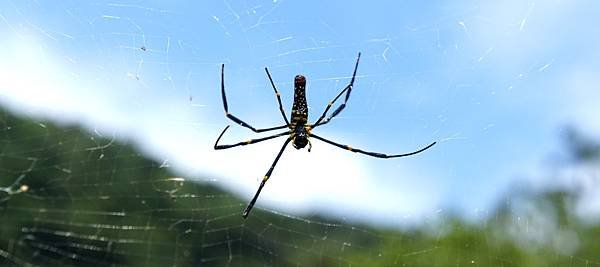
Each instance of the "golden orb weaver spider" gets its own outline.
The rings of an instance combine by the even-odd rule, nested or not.
[[[288,136],[286,140],[266,174],[264,176],[256,193],[245,209],[242,215],[244,219],[248,216],[265,184],[270,177],[275,167],[286,147],[291,142],[296,149],[304,148],[308,144],[309,146],[308,151],[310,152],[312,146],[308,138],[313,137],[324,142],[343,149],[379,158],[392,158],[410,156],[424,151],[436,144],[436,141],[419,150],[410,153],[389,155],[375,152],[366,151],[341,144],[329,140],[312,133],[312,129],[326,124],[337,115],[345,108],[351,92],[356,75],[361,53],[358,53],[353,74],[350,83],[331,101],[328,104],[321,116],[312,124],[308,124],[308,109],[305,95],[306,79],[303,75],[296,75],[294,83],[294,96],[290,122],[286,116],[281,101],[280,94],[277,89],[267,68],[265,70],[277,98],[281,114],[285,122],[285,125],[267,128],[263,128],[257,129],[233,115],[229,113],[224,84],[224,63],[221,67],[221,94],[226,117],[238,124],[251,130],[257,133],[265,132],[287,128],[287,130],[270,136],[244,141],[228,145],[218,145],[219,141],[229,127],[229,125],[225,127],[217,139],[214,146],[215,150],[225,149],[252,144],[284,136]],[[333,105],[345,92],[344,102],[334,110],[332,114],[326,118],[327,113]]]

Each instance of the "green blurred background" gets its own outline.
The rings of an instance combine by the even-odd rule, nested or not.
[[[401,266],[600,266],[600,226],[582,221],[569,208],[578,196],[578,190],[536,190],[522,186],[515,188],[480,222],[467,222],[445,210],[439,217],[426,220],[421,226],[403,230],[379,228],[336,221],[320,217],[295,217],[257,209],[246,221],[239,215],[246,202],[209,185],[191,182],[141,155],[127,144],[113,141],[82,130],[75,126],[61,126],[0,111],[0,175],[2,183],[0,215],[0,261],[1,265],[89,266]],[[597,170],[600,151],[599,143],[572,131],[562,137],[570,157],[560,164],[575,166],[588,165],[590,171]],[[584,171],[576,174],[584,176],[594,174]]]

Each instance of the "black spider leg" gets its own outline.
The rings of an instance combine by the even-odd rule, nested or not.
[[[253,144],[264,141],[283,136],[291,134],[290,133],[290,131],[288,131],[269,136],[261,138],[254,139],[250,139],[246,141],[243,141],[238,143],[226,145],[218,145],[218,143],[225,132],[229,127],[228,125],[221,133],[215,143],[214,148],[216,150],[226,149],[238,146],[242,146],[246,145]]]
[[[228,112],[228,106],[226,98],[224,82],[224,64],[222,64],[221,83],[221,87],[222,99],[225,112],[225,115],[230,119],[238,124],[251,130],[257,133],[281,129],[288,127],[287,123],[286,125],[285,125],[274,127],[258,129],[255,128]]]
[[[265,70],[268,76],[270,82],[275,92],[279,106],[280,111],[283,118],[286,123],[287,126],[291,125],[290,124],[285,114],[281,100],[280,94],[277,89],[267,68],[265,66]]]
[[[248,216],[254,205],[262,189],[267,181],[271,175],[277,163],[280,158],[286,147],[293,138],[293,136],[290,136],[285,142],[279,152],[274,161],[267,172],[263,178],[259,187],[253,198],[249,203],[245,209],[242,215],[244,219]]]
[[[329,102],[327,106],[322,114],[314,124],[312,124],[311,129],[316,127],[327,123],[333,118],[339,114],[345,107],[350,95],[354,83],[358,65],[360,59],[361,53],[359,52],[351,80],[349,84],[330,102]],[[345,91],[346,93],[344,101],[327,119],[323,121],[327,113],[331,107],[344,93]]]
[[[327,143],[338,147],[344,149],[354,152],[356,152],[375,157],[380,158],[390,158],[403,157],[412,155],[417,154],[426,150],[436,144],[436,142],[434,142],[423,148],[413,152],[403,154],[389,155],[381,153],[365,151],[360,149],[353,148],[347,145],[343,145],[329,140],[313,134],[311,132],[310,136],[325,142]]]

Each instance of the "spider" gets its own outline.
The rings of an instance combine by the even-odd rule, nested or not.
[[[224,84],[224,63],[221,67],[221,94],[226,117],[238,124],[251,130],[256,133],[272,131],[282,129],[288,130],[266,137],[258,138],[227,145],[218,145],[219,141],[229,127],[229,125],[225,127],[217,139],[214,146],[214,150],[226,149],[239,146],[249,145],[283,136],[287,136],[287,138],[270,167],[264,176],[256,193],[243,212],[242,217],[246,219],[256,202],[259,195],[265,184],[270,177],[274,169],[286,147],[291,142],[296,149],[301,149],[309,145],[308,150],[310,152],[312,145],[309,139],[311,137],[340,148],[378,158],[392,158],[410,156],[424,151],[436,144],[436,141],[419,150],[410,153],[389,155],[375,152],[371,152],[355,148],[332,141],[312,133],[313,128],[327,124],[345,108],[353,87],[360,58],[361,53],[358,53],[353,74],[349,84],[330,102],[327,105],[325,109],[318,119],[312,124],[308,124],[308,112],[307,103],[305,95],[306,79],[303,75],[296,75],[294,81],[294,97],[290,121],[286,116],[281,101],[280,94],[275,85],[267,68],[265,70],[276,96],[281,114],[285,123],[284,125],[267,128],[255,128],[237,117],[229,113]],[[332,106],[345,92],[344,101],[326,118],[328,112]]]

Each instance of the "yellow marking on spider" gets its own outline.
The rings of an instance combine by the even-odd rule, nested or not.
[[[353,148],[347,145],[346,144],[346,149],[352,151],[353,151]]]
[[[245,141],[245,144],[251,144],[252,142],[252,140],[249,140]]]
[[[269,178],[269,176],[264,176],[263,179],[263,181],[267,181]]]

